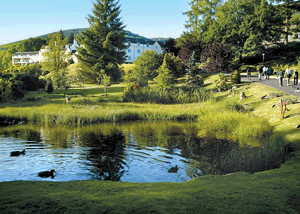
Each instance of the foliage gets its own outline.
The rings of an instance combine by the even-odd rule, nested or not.
[[[137,85],[132,85],[128,90],[124,92],[123,97],[123,102],[147,103],[168,104],[182,104],[187,103],[200,102],[208,100],[212,96],[210,92],[203,89],[192,89],[184,87],[180,88],[168,88],[170,89],[163,88],[143,87],[141,88]]]
[[[20,99],[24,97],[26,92],[25,87],[22,81],[18,80],[19,76],[18,74],[1,74],[0,79],[0,101],[4,101]]]
[[[132,72],[132,77],[134,81],[141,83],[141,85],[147,85],[148,83],[148,79],[153,80],[157,75],[157,70],[160,66],[162,64],[162,60],[161,57],[154,51],[152,50],[148,50],[143,52],[142,53],[133,63],[134,64],[134,68]]]
[[[66,54],[65,49],[66,39],[62,40],[61,39],[62,36],[60,32],[56,33],[58,34],[54,34],[50,35],[50,38],[49,43],[46,50],[43,55],[45,59],[45,60],[42,64],[43,68],[48,71],[49,71],[48,77],[51,78],[53,85],[56,88],[63,87],[67,88],[66,83],[67,64],[66,60],[68,56],[68,54]]]
[[[202,86],[204,82],[200,72],[200,70],[197,65],[196,62],[195,52],[194,51],[187,65],[186,74],[186,86],[191,87],[197,87]]]
[[[45,92],[49,94],[53,92],[53,85],[51,81],[48,81],[46,84],[45,88]]]
[[[174,82],[174,77],[169,69],[167,68],[166,55],[165,55],[163,63],[157,71],[158,72],[158,76],[154,78],[154,81],[157,83],[158,87],[163,88],[167,88],[171,87]]]
[[[172,53],[166,53],[164,56],[166,59],[167,68],[171,71],[172,75],[176,78],[179,78],[184,76],[186,67],[183,61],[178,57],[177,57]]]
[[[227,77],[223,74],[225,73],[220,73],[219,72],[218,77],[214,82],[215,86],[219,92],[222,91],[227,90],[229,88],[229,84],[226,82],[228,82]]]
[[[68,38],[67,43],[72,44],[73,44],[74,40],[75,37],[73,32],[71,32],[69,36],[66,38]]]
[[[237,84],[241,83],[241,79],[240,72],[238,70],[234,70],[231,74],[230,79],[231,77],[231,83],[233,84]]]
[[[39,37],[35,37],[37,38],[30,38],[26,40],[23,40],[20,44],[16,46],[16,48],[18,51],[19,52],[24,52],[35,51],[39,51],[45,44],[46,46],[47,41],[46,40]]]
[[[224,72],[228,72],[228,69],[230,65],[231,61],[233,57],[231,46],[223,43],[220,43],[216,41],[214,41],[214,42],[207,46],[203,51],[201,55],[201,62],[204,63],[203,69],[209,72],[215,73]]]
[[[176,46],[177,44],[176,45],[176,40],[173,38],[169,38],[169,39],[165,41],[163,48],[165,53],[171,53],[175,55],[173,56],[178,56],[179,51],[180,49]]]
[[[184,63],[188,63],[188,62],[190,58],[194,51],[195,55],[195,58],[196,62],[200,62],[200,58],[203,47],[203,45],[201,41],[199,40],[191,39],[189,38],[183,41],[181,46],[179,47],[181,48],[178,55],[184,62]]]
[[[78,41],[81,46],[78,50],[78,58],[81,64],[82,63],[86,70],[90,70],[89,73],[92,74],[94,79],[98,79],[98,84],[101,80],[101,71],[104,70],[106,75],[110,76],[113,82],[119,81],[121,77],[121,73],[119,67],[125,60],[125,32],[124,27],[120,17],[121,8],[115,0],[97,0],[93,5],[93,15],[89,15],[87,17],[90,27],[81,33],[77,38]]]

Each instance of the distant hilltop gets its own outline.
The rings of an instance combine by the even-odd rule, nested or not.
[[[170,38],[147,38],[131,32],[126,30],[125,31],[125,37],[135,39],[138,41],[151,41],[164,42]],[[66,37],[68,37],[73,31],[73,33],[76,37],[82,31],[84,31],[88,28],[76,28],[74,29],[62,30],[63,36]],[[9,43],[2,45],[0,45],[0,52],[1,50],[3,51],[7,49],[10,45],[10,44],[14,44],[23,41],[22,39],[21,41],[17,41],[15,42]],[[36,37],[44,38],[47,38],[50,33]],[[57,33],[58,31],[56,32],[51,32],[53,33]]]

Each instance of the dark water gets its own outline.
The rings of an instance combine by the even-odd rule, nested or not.
[[[204,174],[224,174],[236,171],[247,171],[251,172],[279,167],[281,162],[280,158],[273,154],[263,159],[258,159],[265,150],[261,148],[241,147],[238,142],[222,139],[198,137],[200,127],[195,123],[154,123],[137,122],[124,124],[107,124],[79,127],[58,126],[52,127],[47,127],[32,125],[19,125],[0,128],[0,181],[29,180],[63,181],[78,180],[108,180],[128,182],[183,182]],[[41,178],[37,176],[38,172],[52,169],[57,172],[54,178]],[[15,157],[10,157],[10,151],[26,149],[26,154]],[[168,173],[168,169],[177,165],[179,169],[176,173]]]

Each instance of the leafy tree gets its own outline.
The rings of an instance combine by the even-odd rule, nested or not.
[[[188,63],[189,60],[193,52],[196,54],[194,56],[197,63],[198,61],[199,63],[202,50],[202,46],[203,46],[201,41],[200,40],[190,39],[186,39],[186,40],[182,42],[182,45],[178,55],[183,61],[184,63]]]
[[[215,15],[216,24],[212,25],[208,32],[211,35],[210,40],[214,40],[221,41],[227,44],[231,44],[232,45],[236,55],[242,60],[242,55],[258,48],[260,48],[251,45],[262,44],[263,41],[268,41],[273,42],[279,40],[280,35],[278,32],[278,25],[276,25],[280,19],[274,6],[270,4],[265,0],[228,0],[219,7]]]
[[[198,40],[202,40],[203,38],[203,34],[207,32],[208,28],[211,26],[214,21],[214,16],[218,7],[223,3],[223,0],[201,0],[203,1],[196,0],[192,0],[192,1],[187,4],[189,4],[191,8],[187,11],[182,14],[187,15],[188,19],[186,22],[185,28],[186,28],[188,33]]]
[[[112,81],[118,81],[122,75],[119,67],[126,59],[125,48],[126,50],[125,41],[125,32],[123,24],[120,17],[120,6],[118,6],[119,1],[111,0],[97,0],[93,5],[93,15],[89,15],[87,17],[90,27],[86,31],[82,31],[80,35],[76,38],[81,46],[78,50],[78,58],[88,72],[94,76],[94,79],[101,78],[101,71],[104,70],[105,74],[111,77]]]
[[[166,60],[167,68],[171,71],[172,75],[176,78],[180,78],[180,77],[184,76],[186,67],[183,61],[178,57],[174,56],[174,54],[172,53],[166,53],[164,57],[166,58]]]
[[[38,37],[36,38],[30,38],[23,41],[15,48],[19,51],[18,52],[38,51],[42,48],[42,46],[46,45],[47,41],[44,39]]]
[[[68,56],[68,55],[65,50],[65,45],[67,41],[66,39],[62,40],[61,39],[61,33],[59,32],[56,34],[54,34],[50,36],[50,40],[48,46],[47,45],[47,50],[43,55],[45,59],[45,60],[42,64],[42,65],[44,69],[49,71],[50,73],[48,74],[51,79],[53,83],[54,87],[58,88],[62,86],[62,87],[66,88],[66,85],[63,85],[66,83],[65,78],[67,71],[67,64],[66,60]]]
[[[157,70],[158,74],[158,76],[154,78],[154,81],[156,81],[159,87],[162,88],[167,88],[171,86],[174,82],[174,78],[171,72],[167,67],[166,57],[165,55],[163,62],[163,63],[159,69]]]
[[[203,79],[200,73],[200,70],[197,65],[196,62],[195,52],[193,52],[187,65],[186,74],[186,86],[191,87],[202,86],[203,84]]]
[[[68,37],[67,36],[68,40],[67,43],[72,44],[73,44],[74,39],[75,37],[73,32],[72,31]]]
[[[214,41],[214,42],[206,47],[203,51],[201,55],[201,60],[203,64],[204,64],[202,68],[207,71],[209,72],[216,73],[221,72],[228,71],[229,66],[231,61],[233,57],[232,50],[230,45],[225,45],[224,43],[220,43],[216,41]]]
[[[179,50],[179,49],[176,45],[176,40],[173,38],[169,38],[164,44],[164,52],[167,53],[172,53],[175,55],[173,56],[178,56]]]
[[[154,51],[152,50],[148,50],[144,52],[132,63],[135,65],[132,74],[133,79],[138,82],[142,85],[147,85],[148,81],[148,79],[153,80],[153,78],[157,76],[157,70],[160,66],[162,63],[161,57]]]

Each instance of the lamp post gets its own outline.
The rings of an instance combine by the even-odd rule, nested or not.
[[[264,58],[265,54],[264,53],[262,54],[263,58],[263,67],[264,65]]]

